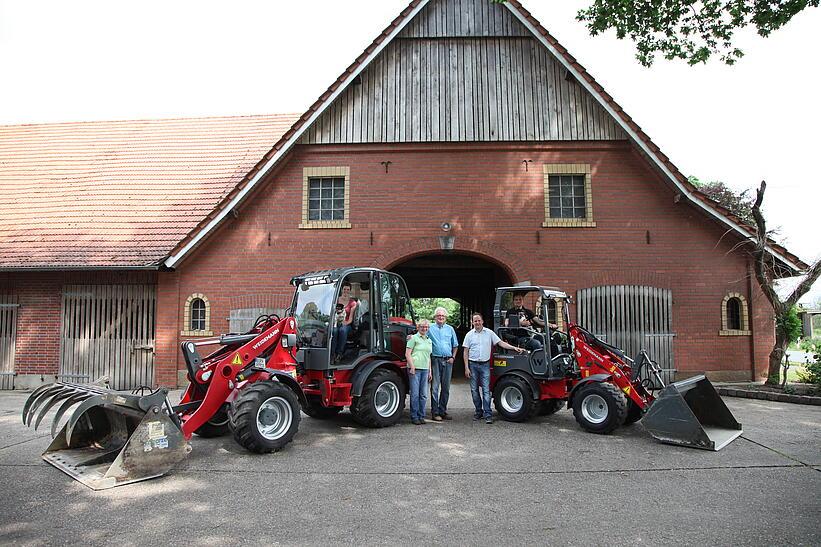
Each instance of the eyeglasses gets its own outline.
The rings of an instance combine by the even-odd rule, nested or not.
[[[426,330],[430,328],[427,326],[421,326],[417,328],[420,330]]]
[[[434,316],[438,318],[441,317],[443,318],[447,316],[441,314],[438,314]]]

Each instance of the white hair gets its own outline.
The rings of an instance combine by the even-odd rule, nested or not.
[[[416,326],[419,327],[424,325],[429,326],[430,326],[430,324],[429,320],[425,319],[421,319],[417,321]]]
[[[443,314],[444,314],[446,318],[449,315],[447,310],[443,307],[439,306],[441,307],[437,307],[434,311],[434,316],[435,316],[441,312]]]

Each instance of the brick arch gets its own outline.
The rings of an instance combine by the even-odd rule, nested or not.
[[[497,244],[493,244],[474,238],[456,236],[452,252],[470,255],[493,262],[504,270],[514,283],[525,281],[532,281],[530,273],[525,265],[518,259],[514,253]],[[382,269],[389,269],[401,263],[418,256],[442,251],[438,236],[415,238],[392,248],[372,261],[371,266]]]

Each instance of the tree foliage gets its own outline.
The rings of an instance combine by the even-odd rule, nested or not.
[[[577,19],[585,23],[593,36],[613,28],[619,40],[628,37],[636,44],[638,61],[645,66],[651,66],[657,53],[668,59],[681,59],[692,65],[706,62],[714,55],[719,55],[722,62],[731,65],[743,56],[742,50],[733,45],[735,31],[750,26],[762,37],[766,37],[786,24],[798,13],[808,7],[817,7],[820,0],[651,0],[641,1],[619,0],[595,0],[591,6],[578,12]]]
[[[434,312],[436,308],[440,306],[445,308],[448,312],[447,323],[454,327],[458,326],[459,319],[460,305],[457,301],[447,298],[411,298],[414,313],[415,312],[418,319],[427,319],[432,322],[434,321]]]
[[[645,66],[651,66],[657,53],[668,59],[681,59],[692,65],[706,62],[714,55],[719,55],[722,62],[731,65],[743,56],[743,51],[733,44],[736,30],[753,27],[759,36],[765,37],[782,27],[800,12],[809,7],[818,7],[818,0],[595,0],[589,7],[578,11],[576,19],[585,23],[591,35],[595,36],[612,29],[619,39],[628,38],[636,44],[638,61]],[[503,3],[507,0],[491,0],[495,3]]]
[[[703,182],[691,175],[688,179],[690,183],[697,187],[699,191],[715,202],[727,209],[747,224],[754,225],[754,220],[752,212],[752,208],[755,201],[749,189],[740,192],[736,192],[729,188],[725,183],[718,181]]]
[[[782,336],[788,345],[792,344],[798,340],[802,334],[802,323],[797,312],[797,308],[793,306],[776,318],[776,329],[777,335]]]

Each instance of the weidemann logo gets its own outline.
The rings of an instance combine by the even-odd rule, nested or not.
[[[273,337],[279,333],[279,329],[275,330],[269,334],[252,346],[252,349],[256,349],[268,341]]]

